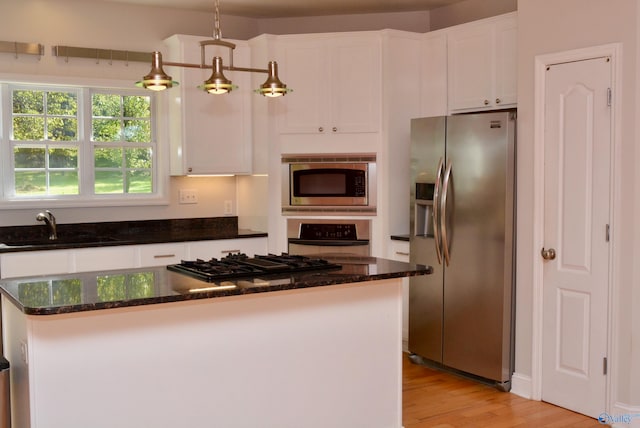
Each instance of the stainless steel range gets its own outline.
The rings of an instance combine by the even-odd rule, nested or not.
[[[276,274],[289,274],[302,272],[341,269],[340,265],[332,263],[324,259],[284,253],[280,255],[257,255],[251,258],[244,254],[230,254],[220,259],[213,258],[209,260],[198,259],[191,261],[182,261],[181,263],[167,266],[168,270],[184,274],[208,282],[232,279],[245,278]]]

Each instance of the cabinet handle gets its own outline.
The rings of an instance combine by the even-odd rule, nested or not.
[[[489,100],[485,99],[484,101],[484,105],[489,105]]]
[[[223,254],[238,253],[242,252],[238,249],[234,249],[232,250],[222,250],[221,253]]]
[[[323,132],[324,130],[324,128],[323,127],[319,127],[318,130],[319,132]]]
[[[175,254],[162,254],[158,255],[154,255],[155,260],[156,259],[165,258],[171,258],[175,257]]]
[[[411,253],[399,251],[396,251],[395,254],[405,256],[409,256],[410,254]]]
[[[192,172],[192,168],[190,167],[188,168],[187,169],[188,172]]]
[[[337,127],[333,127],[332,130],[333,132],[337,132]]]
[[[496,104],[500,104],[501,100],[500,98],[496,98]]]

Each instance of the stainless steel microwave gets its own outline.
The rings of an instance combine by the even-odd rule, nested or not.
[[[324,155],[283,155],[282,160],[283,170],[282,203],[283,213],[303,213],[307,212],[318,213],[324,212],[329,214],[342,213],[370,215],[376,213],[376,168],[375,155],[368,154],[362,155],[345,154],[341,155]]]

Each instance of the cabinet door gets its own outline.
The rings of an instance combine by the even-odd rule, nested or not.
[[[495,101],[497,106],[516,105],[517,101],[517,20],[514,15],[497,23],[495,30],[496,46],[496,66]]]
[[[332,39],[330,53],[330,87],[328,91],[331,95],[330,114],[331,112],[330,133],[353,133],[376,132],[380,129],[381,79],[381,49],[379,37],[367,36],[353,36],[349,35]]]
[[[286,78],[285,82],[289,88],[293,89],[292,93],[278,100],[278,128],[280,133],[321,133],[326,132],[326,114],[327,80],[326,47],[322,41],[312,40],[308,37],[289,38],[278,44],[278,62]]]
[[[449,104],[450,110],[461,110],[475,108],[489,108],[492,103],[494,71],[493,30],[490,25],[478,25],[474,24],[469,27],[465,25],[450,32],[448,40]]]
[[[223,95],[211,95],[197,88],[212,75],[210,69],[167,67],[167,71],[181,84],[178,88],[173,88],[169,94],[169,120],[171,152],[171,167],[173,175],[196,174],[245,174],[251,172],[251,99],[252,93],[250,73],[237,71],[224,71],[225,76],[240,88]],[[173,36],[165,41],[169,49],[168,56],[172,61],[200,64],[201,54],[199,41],[207,38],[181,35]],[[250,53],[247,45],[237,45],[234,52],[234,66],[249,66]],[[213,55],[222,56],[224,65],[229,65],[228,50],[217,47],[207,47],[206,55],[207,61],[212,61]]]
[[[421,44],[421,70],[420,117],[431,117],[447,115],[447,37],[445,32],[439,32],[436,34],[431,34],[427,33]]]

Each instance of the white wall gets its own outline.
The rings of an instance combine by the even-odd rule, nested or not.
[[[622,43],[622,79],[614,96],[622,98],[620,116],[620,152],[615,154],[618,164],[614,172],[620,185],[614,190],[618,196],[613,220],[614,236],[614,257],[612,265],[619,294],[615,296],[613,317],[615,329],[612,338],[615,348],[611,367],[615,376],[612,401],[631,406],[640,406],[640,321],[637,308],[640,304],[640,269],[638,265],[640,250],[640,178],[636,172],[640,157],[637,140],[638,130],[637,110],[639,90],[636,81],[638,77],[638,0],[603,1],[599,0],[518,0],[518,33],[519,58],[518,85],[518,175],[517,286],[516,373],[531,375],[532,299],[532,261],[539,256],[533,240],[533,182],[539,177],[534,177],[532,163],[534,148],[534,58],[538,55],[612,43]]]

